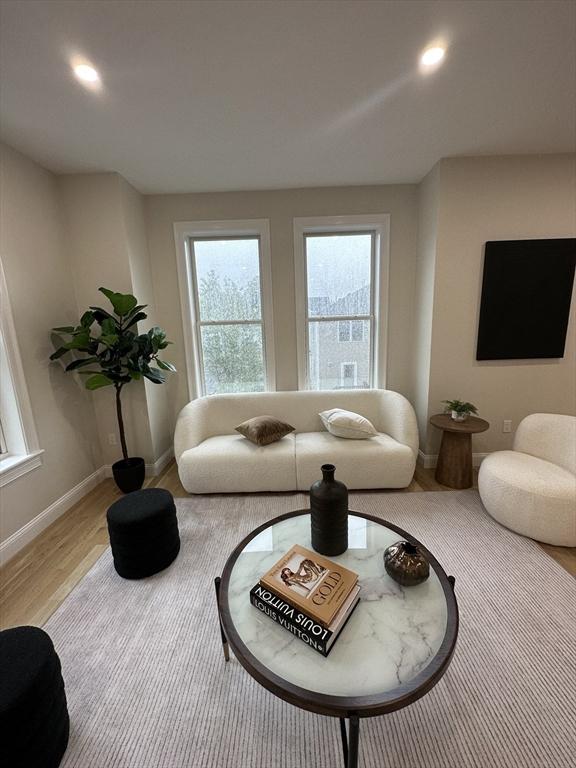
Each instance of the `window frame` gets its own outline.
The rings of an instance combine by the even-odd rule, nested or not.
[[[309,368],[309,323],[317,319],[308,315],[307,274],[307,265],[305,239],[307,235],[338,235],[368,233],[374,233],[372,256],[371,316],[370,384],[370,388],[386,388],[387,366],[387,346],[389,263],[389,236],[390,214],[362,215],[293,218],[296,301],[297,348],[298,358],[298,387],[302,390],[310,389]],[[358,317],[333,316],[332,320],[358,319]]]
[[[238,324],[261,324],[262,330],[265,391],[275,391],[276,385],[275,371],[274,332],[271,267],[270,230],[268,219],[177,222],[174,227],[185,350],[188,390],[190,400],[205,395],[204,386],[203,359],[201,345],[201,329],[203,325]],[[192,240],[241,239],[254,239],[259,241],[260,300],[261,304],[261,319],[257,321],[200,321],[199,305],[195,272],[195,261],[191,245]]]
[[[0,263],[0,423],[5,450],[0,456],[0,488],[41,465],[44,451],[40,448],[16,333],[2,261]]]

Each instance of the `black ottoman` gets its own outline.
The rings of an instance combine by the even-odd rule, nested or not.
[[[29,625],[0,631],[0,763],[7,768],[57,768],[66,750],[69,734],[69,719],[60,662],[50,638],[43,630]]]
[[[154,574],[170,565],[176,557],[180,548],[180,542],[176,512],[173,497],[167,490],[155,488],[140,490],[130,493],[119,499],[108,509],[107,516],[108,527],[115,568],[120,576],[130,579],[139,579]]]

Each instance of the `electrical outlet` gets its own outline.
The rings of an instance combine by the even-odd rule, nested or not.
[[[510,433],[512,429],[512,421],[510,420],[503,420],[502,431],[504,433]]]
[[[115,434],[111,432],[108,436],[108,441],[109,445],[114,446],[118,445],[117,444],[117,438]]]

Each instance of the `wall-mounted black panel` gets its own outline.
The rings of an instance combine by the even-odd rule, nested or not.
[[[504,241],[486,242],[476,360],[486,360],[550,358],[563,358],[576,262],[576,238]]]

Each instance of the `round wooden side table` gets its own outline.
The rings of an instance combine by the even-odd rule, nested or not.
[[[472,434],[486,431],[490,425],[486,420],[476,417],[470,416],[464,421],[459,422],[454,420],[447,414],[436,414],[430,418],[430,423],[434,426],[443,430],[442,438],[435,476],[437,482],[452,488],[461,489],[472,487],[473,481],[471,438]]]

